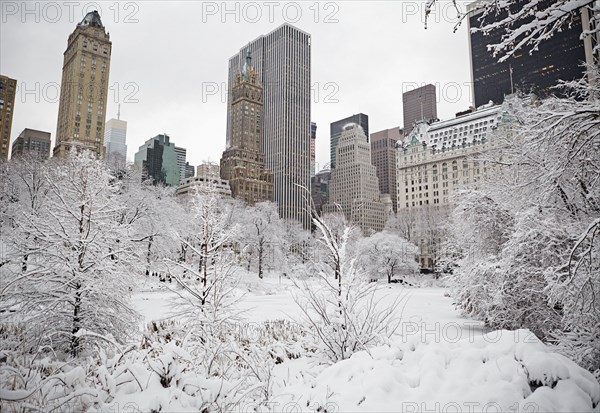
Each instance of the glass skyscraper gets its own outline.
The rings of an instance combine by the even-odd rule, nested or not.
[[[127,152],[126,138],[127,130],[127,122],[122,120],[113,118],[106,122],[104,133],[104,138],[105,156],[108,158],[118,156],[122,158],[122,160],[126,160]]]
[[[151,179],[154,184],[164,183],[165,185],[175,186],[179,185],[181,176],[181,169],[178,164],[177,155],[175,151],[175,144],[170,142],[169,136],[165,134],[161,134],[145,142],[139,149],[134,158],[134,163],[137,169],[142,171],[142,180]]]
[[[558,31],[551,38],[544,41],[539,45],[539,50],[531,52],[529,47],[523,47],[512,57],[503,62],[498,62],[500,56],[493,57],[492,52],[487,49],[487,45],[500,43],[503,30],[492,31],[489,35],[485,35],[480,32],[470,33],[470,46],[473,92],[473,101],[476,108],[493,101],[496,105],[502,103],[506,94],[510,94],[517,89],[527,93],[532,92],[542,96],[550,92],[559,93],[555,90],[550,91],[551,87],[557,84],[559,80],[567,81],[581,78],[585,72],[585,68],[581,65],[586,62],[586,53],[584,43],[580,38],[583,29],[580,12],[575,12],[572,23]],[[472,27],[480,27],[481,14],[475,14],[469,17],[469,32]],[[483,21],[487,22],[498,21],[506,15],[490,13]],[[551,4],[553,0],[542,0],[538,7],[545,8]],[[515,2],[514,7],[519,7],[519,2]]]

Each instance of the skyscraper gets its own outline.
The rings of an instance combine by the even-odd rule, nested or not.
[[[361,126],[363,130],[367,137],[367,141],[368,143],[369,131],[368,116],[362,113],[359,113],[335,122],[330,124],[330,165],[332,169],[336,167],[336,150],[338,141],[343,131],[345,126],[351,123]]]
[[[113,118],[106,122],[104,136],[104,141],[105,155],[107,158],[114,157],[119,157],[124,161],[126,160],[127,154],[126,136],[127,132],[127,122],[119,119]]]
[[[88,12],[69,37],[64,57],[55,147],[53,152],[55,156],[62,156],[73,147],[91,150],[99,156],[103,155],[104,148],[103,144],[111,50],[112,44],[97,11]]]
[[[178,165],[174,142],[171,144],[169,136],[164,133],[146,141],[144,145],[140,146],[134,158],[134,163],[137,169],[142,171],[142,179],[152,179],[154,184],[162,183],[172,186],[176,186],[180,183],[181,173],[181,169]]]
[[[234,198],[242,199],[249,204],[271,200],[273,193],[273,174],[265,168],[265,157],[263,147],[263,88],[252,65],[252,57],[249,51],[246,56],[246,62],[236,77],[233,87],[233,94],[231,102],[231,111],[233,119],[231,139],[221,159],[221,178],[228,181]]]
[[[409,91],[404,92],[402,96],[403,102],[403,126],[405,137],[412,131],[416,122],[424,120],[429,121],[437,119],[436,87],[432,83]]]
[[[0,75],[0,154],[0,159],[8,160],[8,155],[10,142],[10,138],[12,126],[12,121],[16,91],[16,80],[5,76]]]
[[[47,132],[25,128],[21,133],[13,142],[12,146],[11,159],[15,159],[21,156],[26,155],[42,160],[48,159],[50,154],[51,134]]]
[[[336,168],[332,170],[329,182],[329,201],[323,208],[324,213],[337,212],[339,207],[347,220],[357,224],[366,233],[370,230],[381,231],[387,219],[388,206],[382,202],[379,190],[379,184],[375,169],[371,162],[370,146],[362,127],[356,124],[347,124],[340,137],[337,147],[337,163]],[[389,210],[393,209],[388,196]]]
[[[286,23],[273,31],[252,41],[229,60],[229,78],[227,133],[227,147],[231,146],[233,135],[232,87],[249,50],[258,79],[263,86],[264,115],[263,124],[263,138],[266,168],[273,172],[273,201],[277,203],[280,216],[284,219],[293,219],[301,222],[305,228],[310,228],[310,217],[308,193],[310,185],[310,138],[311,98],[310,94],[311,80],[311,38],[309,34]]]
[[[180,181],[186,178],[186,162],[187,150],[184,148],[175,146],[174,149],[176,155],[177,161],[177,165],[179,169],[180,173],[180,177],[179,179]]]
[[[480,32],[471,33],[471,27],[481,27],[481,13],[472,13],[469,18],[469,40],[474,106],[478,107],[492,101],[496,104],[501,104],[505,96],[519,89],[525,92],[531,91],[543,95],[560,80],[566,81],[581,78],[585,72],[585,67],[580,66],[585,62],[592,63],[593,57],[590,49],[586,57],[586,43],[580,39],[585,23],[589,24],[589,18],[582,23],[582,15],[575,11],[572,23],[542,42],[537,50],[530,53],[530,48],[524,47],[504,62],[498,62],[500,56],[494,57],[492,51],[488,50],[487,45],[500,43],[504,30],[495,30],[485,36]],[[505,14],[490,13],[483,19],[487,24],[505,18]],[[544,9],[551,5],[552,0],[541,0],[538,6]],[[514,2],[513,8],[519,7],[519,2]],[[559,93],[555,89],[552,93]]]
[[[311,177],[312,179],[315,175],[316,159],[316,139],[317,125],[315,122],[311,122],[311,130],[310,153],[310,170]]]
[[[393,205],[393,211],[397,211],[396,169],[396,143],[403,140],[403,130],[397,127],[390,129],[384,130],[371,134],[371,157],[372,163],[376,168],[376,172],[379,182],[379,189],[382,194],[389,194]]]

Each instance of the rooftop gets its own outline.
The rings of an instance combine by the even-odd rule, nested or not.
[[[91,12],[88,12],[84,18],[78,25],[79,26],[89,26],[93,27],[104,28],[99,13],[95,10]]]

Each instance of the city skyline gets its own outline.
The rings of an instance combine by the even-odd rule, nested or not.
[[[215,32],[220,48],[205,41],[192,56],[179,54],[177,58],[192,63],[200,54],[203,63],[179,65],[180,74],[167,64],[181,48],[178,44],[160,39],[150,30],[170,9],[161,9],[160,4],[142,3],[126,11],[121,3],[120,16],[116,11],[103,6],[102,20],[115,45],[112,55],[106,118],[115,117],[120,101],[122,115],[128,122],[128,159],[132,160],[135,149],[157,130],[163,130],[188,150],[188,158],[193,165],[206,160],[217,161],[225,147],[226,125],[226,96],[221,85],[227,83],[226,61],[242,44],[287,22],[312,35],[312,121],[323,126],[354,112],[374,113],[371,128],[376,131],[401,124],[402,105],[392,98],[406,89],[428,83],[438,83],[441,97],[440,117],[447,117],[468,106],[469,90],[464,84],[468,80],[467,37],[464,28],[448,40],[447,31],[452,24],[449,10],[441,11],[449,18],[440,18],[440,24],[427,30],[423,28],[421,10],[388,2],[382,2],[370,7],[349,2],[336,3],[336,9],[321,3],[318,19],[308,5],[302,5],[302,18],[296,21],[276,13],[271,20],[266,17],[254,23],[240,19],[239,24],[229,15],[222,24],[220,15],[209,15],[199,3],[184,3],[187,11],[178,15],[183,20],[177,29],[187,38],[193,33]],[[1,73],[20,79],[11,143],[16,137],[15,132],[27,127],[45,130],[55,130],[58,107],[57,99],[51,96],[60,80],[60,68],[65,39],[79,21],[82,10],[74,10],[72,18],[65,10],[60,19],[53,22],[40,10],[40,16],[5,15],[0,33],[21,28],[27,50],[42,57],[47,62],[42,69],[27,66],[25,56],[2,36],[1,43],[3,54]],[[423,57],[424,70],[415,70],[398,65],[403,74],[388,74],[390,90],[382,85],[379,78],[369,80],[361,75],[361,85],[354,82],[357,71],[344,70],[343,58],[353,49],[371,43],[375,45],[368,51],[372,64],[380,61],[380,53],[415,52],[417,45],[406,45],[401,42],[401,33],[418,30],[417,44],[429,44],[433,52]],[[378,33],[355,35],[352,28],[357,20],[372,19],[398,21],[397,16],[401,17],[396,30],[384,25]],[[329,138],[322,132],[316,140],[316,171],[322,169],[329,161]],[[152,59],[156,52],[145,55],[136,42],[140,34],[145,36],[166,59]],[[152,73],[162,73],[176,78],[170,90],[146,71],[133,69],[149,65],[155,68]],[[206,22],[193,30],[183,22],[197,11]],[[452,56],[446,55],[445,71],[439,71],[439,57],[450,48],[454,49]],[[44,41],[37,44],[26,40],[32,37],[43,36]],[[126,23],[126,17],[138,22]],[[331,28],[338,35],[330,36]],[[349,42],[339,43],[342,37]],[[458,92],[460,99],[453,99]]]

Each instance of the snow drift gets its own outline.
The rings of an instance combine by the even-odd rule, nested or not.
[[[600,385],[590,373],[563,356],[553,352],[528,330],[500,330],[478,337],[472,337],[452,343],[446,342],[423,341],[417,336],[401,339],[391,344],[360,352],[323,370],[316,378],[307,381],[300,379],[294,384],[276,389],[274,398],[280,406],[302,406],[305,411],[382,412],[389,411],[419,412],[430,411],[469,412],[534,412],[599,411]]]

